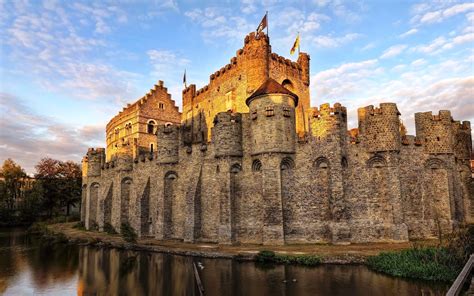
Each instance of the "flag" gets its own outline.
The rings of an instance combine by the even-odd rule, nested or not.
[[[257,28],[256,33],[257,35],[261,32],[267,27],[267,12],[264,17],[262,19],[258,27]]]
[[[186,71],[185,69],[183,79],[183,84],[185,85],[185,89],[187,87],[186,82]]]
[[[295,50],[298,48],[299,51],[300,42],[300,38],[299,33],[298,34],[292,48],[291,47],[290,54],[294,54]]]

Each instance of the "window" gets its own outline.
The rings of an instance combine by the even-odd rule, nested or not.
[[[147,129],[147,133],[152,134],[154,133],[155,123],[153,120],[151,120],[148,122]]]
[[[159,109],[164,110],[164,103],[163,102],[159,102]]]
[[[251,119],[253,120],[257,119],[258,115],[257,110],[253,110],[255,111],[252,111],[251,115]]]
[[[153,153],[154,151],[154,145],[152,142],[150,145],[150,152]]]
[[[283,107],[283,116],[286,117],[291,117],[291,111],[289,107]]]
[[[267,117],[274,116],[274,107],[272,106],[268,106],[266,107],[265,108],[265,114]]]

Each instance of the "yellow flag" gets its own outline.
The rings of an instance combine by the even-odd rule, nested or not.
[[[292,48],[291,47],[290,54],[294,54],[294,53],[297,48],[299,49],[300,43],[300,38],[299,34],[298,34]]]

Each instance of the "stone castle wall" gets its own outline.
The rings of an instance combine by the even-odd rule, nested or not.
[[[268,36],[250,33],[230,63],[211,75],[209,84],[197,90],[194,84],[183,90],[183,112],[181,116],[161,82],[143,98],[126,108],[107,125],[107,135],[119,128],[119,138],[107,139],[107,148],[90,149],[83,160],[82,220],[89,229],[111,226],[120,231],[122,223],[129,223],[141,236],[162,239],[179,239],[187,242],[248,243],[252,244],[385,242],[436,237],[440,232],[447,233],[463,223],[474,223],[474,201],[469,163],[472,151],[470,122],[454,121],[448,111],[440,111],[437,116],[429,112],[415,114],[416,136],[405,135],[396,104],[384,103],[377,107],[367,106],[358,110],[358,128],[347,131],[347,109],[339,103],[311,108],[309,102],[309,55],[301,52],[296,63],[272,53]],[[158,126],[148,133],[147,120],[156,118]],[[160,101],[166,101],[165,111],[156,109]],[[132,130],[122,130],[131,122]]]
[[[105,162],[104,150],[89,150],[86,161],[87,175],[84,180],[86,227],[103,227],[107,222],[119,231],[122,222],[129,222],[140,235],[164,239],[178,239],[190,242],[198,241],[228,244],[236,243],[276,244],[295,243],[400,241],[436,237],[440,227],[444,234],[451,231],[460,223],[472,221],[473,198],[469,193],[467,180],[464,171],[468,161],[455,157],[468,152],[428,153],[422,136],[401,136],[394,126],[398,124],[398,111],[395,104],[384,104],[376,112],[359,118],[359,133],[355,138],[347,133],[346,109],[337,103],[332,107],[327,104],[312,109],[310,120],[311,132],[304,141],[296,136],[294,112],[287,118],[283,113],[284,108],[292,105],[278,95],[269,95],[250,104],[250,113],[219,113],[214,120],[212,142],[205,144],[199,143],[188,145],[184,143],[185,125],[161,126],[158,131],[158,143],[162,143],[158,151],[129,161],[130,165],[121,165],[119,161]],[[277,127],[278,134],[273,134],[260,125],[275,126],[273,120],[280,121],[279,127],[291,122],[293,133]],[[456,135],[467,132],[450,119],[448,136],[464,138]],[[269,117],[266,105],[269,101],[282,102]],[[289,146],[283,143],[280,149],[274,149],[271,138],[291,142]],[[374,143],[372,136],[378,132],[380,143]],[[377,110],[370,106],[363,110]],[[432,149],[443,149],[433,144]],[[389,111],[385,112],[384,106],[389,106]]]

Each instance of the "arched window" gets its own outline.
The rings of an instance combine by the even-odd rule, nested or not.
[[[283,158],[280,165],[280,169],[283,170],[289,170],[294,168],[295,166],[293,159],[289,157],[284,157],[286,158]]]
[[[284,81],[283,79],[282,86],[289,90],[293,92],[294,90],[294,86],[292,82],[288,79],[285,79]]]
[[[327,158],[323,157],[318,157],[315,161],[314,166],[318,169],[325,169],[329,168],[329,160]]]
[[[252,170],[253,172],[257,172],[261,171],[262,164],[260,160],[259,159],[255,159],[252,164]]]
[[[155,121],[151,120],[149,122],[148,120],[147,129],[147,133],[152,134],[154,133],[155,125],[156,124]]]

